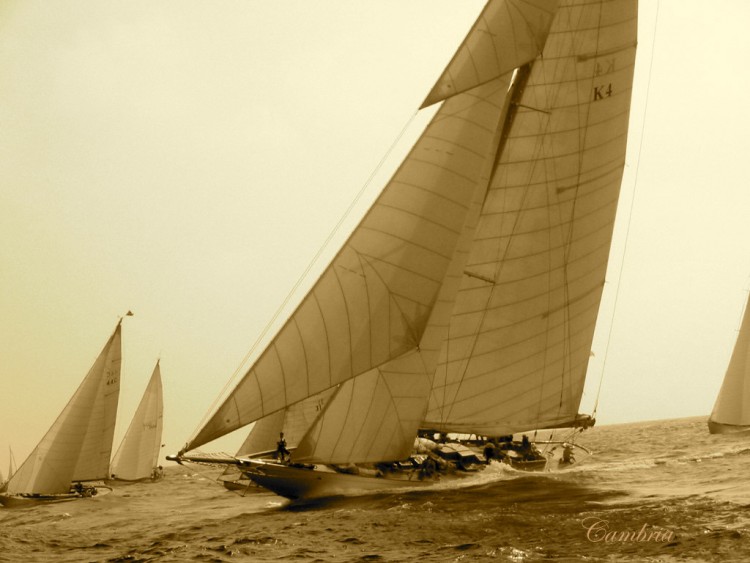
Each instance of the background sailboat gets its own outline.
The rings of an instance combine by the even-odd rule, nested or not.
[[[0,470],[0,492],[4,492],[6,489],[7,483],[11,476],[15,473],[16,469],[15,460],[11,447],[9,445],[9,458],[8,467],[7,480],[3,475]]]
[[[107,479],[120,390],[121,348],[121,319],[81,384],[51,427],[30,455],[8,481],[6,492],[0,495],[0,504],[11,506],[27,504],[33,502],[69,500],[87,495],[95,494],[96,489],[88,488],[71,492],[72,482],[95,481]]]
[[[160,366],[158,360],[132,420],[118,449],[111,463],[110,480],[133,481],[158,478],[161,476],[158,464],[158,459],[161,446],[163,423],[163,396]]]
[[[742,432],[750,432],[750,305],[750,296],[744,312],[739,332],[724,379],[708,422],[709,432],[713,434],[724,434]]]
[[[512,0],[489,2],[423,105],[443,103],[397,172],[301,304],[229,396],[186,446],[192,449],[254,421],[275,414],[328,389],[336,389],[292,455],[293,462],[329,465],[372,463],[408,459],[419,429],[497,435],[576,423],[606,271],[624,162],[636,41],[637,9],[635,0],[598,1]],[[277,491],[288,496],[319,494],[313,478],[285,467],[256,465],[264,479],[257,481],[271,488],[277,471]],[[308,482],[295,490],[295,478]]]

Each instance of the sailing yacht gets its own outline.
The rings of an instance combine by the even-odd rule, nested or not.
[[[253,422],[277,417],[314,396],[330,393],[287,459],[238,457],[233,461],[256,483],[290,499],[305,499],[362,491],[431,486],[440,475],[413,468],[415,443],[423,435],[500,437],[541,429],[591,425],[591,418],[578,414],[607,267],[625,158],[637,34],[637,0],[490,0],[421,106],[441,106],[380,195],[303,300],[225,400],[173,460],[192,460],[189,451]]]
[[[161,375],[159,362],[157,361],[149,381],[131,422],[113,459],[111,465],[109,480],[128,482],[151,480],[158,480],[162,475],[158,460],[161,447],[163,420],[163,397]]]
[[[46,434],[21,466],[10,477],[4,492],[0,496],[0,504],[10,507],[71,500],[95,495],[98,491],[96,487],[81,483],[107,479],[120,390],[121,350],[121,318],[114,331],[80,385]]]
[[[7,485],[7,483],[10,478],[15,472],[15,459],[11,448],[9,445],[9,462],[8,467],[7,480],[0,471],[0,493],[5,492]]]
[[[750,433],[750,296],[746,304],[739,332],[724,379],[708,422],[708,426],[710,434],[721,434]]]

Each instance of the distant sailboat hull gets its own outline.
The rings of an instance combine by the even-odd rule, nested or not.
[[[124,485],[142,483],[150,483],[155,482],[161,480],[161,477],[157,478],[149,477],[137,479],[123,479],[117,478],[104,480],[109,485]]]
[[[91,498],[101,496],[111,492],[111,488],[104,486],[99,485],[95,486],[86,487],[83,493],[76,492],[53,494],[4,494],[0,495],[0,505],[9,508],[19,508],[30,507],[45,504],[49,504],[65,502],[86,498]]]
[[[710,434],[746,434],[750,435],[750,425],[734,425],[721,423],[710,420],[708,422],[708,426]]]
[[[38,495],[0,495],[0,504],[8,508],[18,508],[35,506],[41,504],[46,504],[64,502],[80,499],[84,497],[78,494],[68,493],[66,494]]]

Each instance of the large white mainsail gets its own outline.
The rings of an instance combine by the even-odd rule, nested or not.
[[[325,390],[337,389],[292,456],[297,461],[335,464],[402,459],[409,455],[418,428],[505,430],[517,422],[527,429],[529,420],[556,422],[571,420],[577,411],[604,277],[623,166],[636,37],[636,0],[558,2],[554,0],[495,0],[489,3],[424,103],[444,102],[379,198],[307,296],[231,394],[185,447],[190,450],[253,421],[268,417]],[[506,400],[512,405],[493,409]]]
[[[150,478],[157,463],[161,445],[163,422],[163,397],[160,365],[157,361],[145,391],[121,443],[111,463],[110,477],[130,481]]]
[[[711,434],[721,434],[742,431],[750,431],[750,297],[746,305],[738,335],[724,379],[708,422],[709,430]]]
[[[591,1],[562,2],[551,28],[542,56],[519,71],[519,87],[510,124],[482,213],[444,345],[425,424],[427,428],[495,435],[574,423],[580,403],[605,276],[624,163],[636,45],[637,9],[635,0]]]
[[[7,490],[9,494],[29,493],[48,494],[68,493],[72,482],[105,479],[108,473],[119,396],[121,359],[121,320],[81,384],[47,433],[25,461],[9,480]]]

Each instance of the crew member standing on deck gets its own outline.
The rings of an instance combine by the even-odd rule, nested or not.
[[[279,461],[286,461],[286,456],[290,453],[286,446],[287,446],[286,441],[284,437],[284,433],[280,431],[280,438],[277,443],[277,447],[276,456]]]

